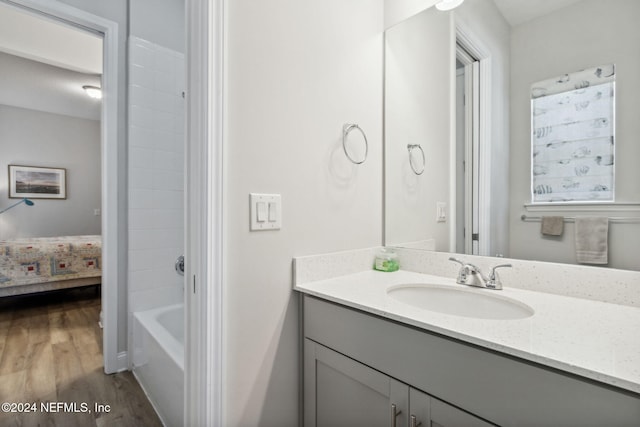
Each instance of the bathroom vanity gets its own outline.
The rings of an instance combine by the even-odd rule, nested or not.
[[[640,422],[640,308],[513,288],[505,284],[505,290],[468,289],[451,278],[400,270],[393,273],[363,271],[317,280],[296,280],[295,289],[301,293],[304,349],[304,426],[489,426],[638,426]],[[478,296],[478,306],[489,292],[489,298],[520,306],[521,310],[496,318],[481,311],[466,315],[464,302],[453,315],[443,299],[440,307],[421,308],[420,293],[425,288],[441,289]],[[393,295],[399,289],[419,290],[408,298]]]

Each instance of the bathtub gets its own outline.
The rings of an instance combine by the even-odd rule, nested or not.
[[[184,393],[184,306],[179,304],[133,313],[133,372],[166,427],[182,426],[184,407],[183,401]]]

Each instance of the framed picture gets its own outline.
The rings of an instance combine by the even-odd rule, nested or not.
[[[9,165],[9,198],[29,198],[52,199],[66,199],[66,169],[58,168],[50,168],[26,166],[14,165]]]

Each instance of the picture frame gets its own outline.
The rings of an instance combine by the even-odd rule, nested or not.
[[[56,168],[16,165],[8,165],[9,185],[9,198],[51,199],[67,199],[66,178],[66,169],[62,168]]]

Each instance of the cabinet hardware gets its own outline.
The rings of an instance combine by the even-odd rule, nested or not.
[[[402,412],[403,411],[398,411],[397,408],[396,404],[392,404],[391,407],[391,427],[397,427],[397,416],[401,414]]]

